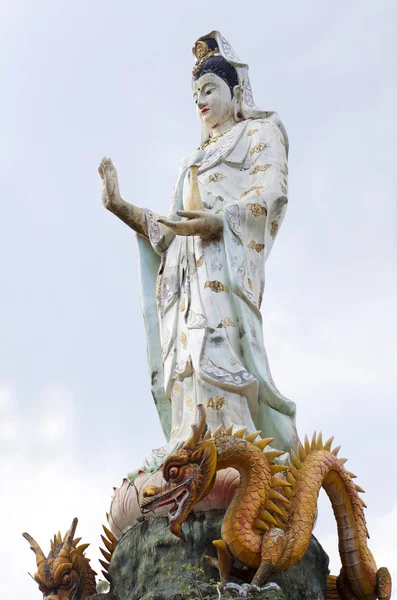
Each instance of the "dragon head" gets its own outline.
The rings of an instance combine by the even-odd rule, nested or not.
[[[192,433],[181,449],[168,457],[163,466],[163,478],[172,485],[171,489],[143,500],[141,508],[144,513],[163,506],[170,505],[169,516],[170,529],[172,533],[184,541],[186,541],[182,526],[193,506],[205,497],[211,490],[215,481],[217,458],[217,453],[214,441],[202,439],[206,423],[206,412],[203,405],[198,405],[199,421],[198,425],[192,425]]]
[[[78,518],[74,518],[71,527],[63,539],[60,533],[51,542],[51,549],[47,558],[37,543],[28,533],[21,534],[29,543],[36,556],[37,571],[34,577],[43,595],[44,600],[79,600],[83,589],[86,572],[86,560],[84,556],[84,552],[89,544],[84,544],[77,546],[81,538],[74,539],[75,530],[78,522]]]

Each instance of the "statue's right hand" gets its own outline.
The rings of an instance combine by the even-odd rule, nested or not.
[[[121,201],[117,172],[110,158],[104,157],[101,162],[98,168],[99,173],[103,181],[102,194],[102,201],[104,206],[109,209]]]

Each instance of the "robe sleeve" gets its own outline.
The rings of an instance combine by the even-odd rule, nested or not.
[[[270,121],[258,120],[252,123],[245,134],[250,138],[249,148],[242,170],[244,174],[241,178],[244,188],[239,199],[224,208],[224,236],[229,265],[229,274],[235,291],[259,311],[264,291],[264,264],[269,254],[285,214],[287,203],[287,176],[288,172],[286,142],[280,128]]]

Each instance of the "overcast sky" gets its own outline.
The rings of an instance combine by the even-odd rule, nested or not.
[[[114,487],[164,440],[149,389],[143,321],[140,312],[135,234],[102,207],[98,164],[103,155],[111,156],[118,170],[122,195],[126,200],[167,215],[180,160],[199,144],[200,131],[191,97],[192,45],[197,38],[217,27],[249,66],[255,101],[263,109],[278,110],[290,137],[290,198],[288,212],[267,265],[267,287],[263,305],[265,343],[277,388],[297,403],[299,436],[322,429],[325,438],[334,435],[366,495],[370,545],[379,566],[388,566],[397,580],[397,505],[396,452],[397,324],[396,137],[397,7],[395,0],[314,2],[219,1],[215,3],[102,1],[0,0],[1,127],[0,302],[0,453],[2,534],[0,595],[3,600],[41,597],[26,571],[35,572],[35,559],[21,533],[27,530],[48,553],[50,537],[79,517],[78,534],[92,544],[87,552],[97,569],[99,537]],[[339,572],[336,529],[327,497],[321,499],[316,535],[330,556],[332,573]]]

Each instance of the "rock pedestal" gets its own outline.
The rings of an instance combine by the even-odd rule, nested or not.
[[[137,600],[146,599],[165,600],[176,596],[180,599],[184,594],[183,586],[190,585],[191,572],[187,571],[185,565],[202,569],[201,573],[195,575],[198,584],[202,586],[203,596],[218,597],[215,587],[206,589],[206,584],[219,579],[217,571],[206,562],[204,555],[217,555],[211,541],[220,538],[221,523],[224,515],[224,511],[210,511],[205,513],[191,513],[183,526],[187,539],[187,544],[180,540],[169,531],[167,518],[158,518],[144,521],[135,525],[120,540],[111,560],[110,573],[112,580],[112,593],[120,600]],[[295,566],[285,572],[272,574],[268,581],[277,583],[281,588],[282,594],[275,585],[251,596],[257,598],[283,600],[325,600],[325,592],[328,569],[328,557],[314,536],[305,557]],[[199,594],[192,588],[190,592],[184,593],[187,598],[199,598]],[[232,579],[240,584],[242,580]]]

